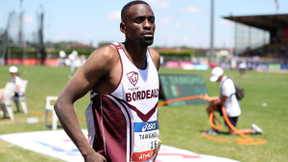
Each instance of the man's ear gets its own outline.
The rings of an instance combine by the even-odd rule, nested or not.
[[[123,22],[121,22],[120,25],[120,31],[125,34],[126,34],[126,24]]]

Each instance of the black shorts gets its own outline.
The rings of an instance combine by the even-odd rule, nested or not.
[[[14,97],[19,97],[20,95],[16,92],[15,91]]]
[[[228,117],[229,120],[231,124],[235,127],[236,127],[238,119],[238,115],[237,117]],[[223,115],[222,109],[221,105],[217,105],[216,107],[219,112],[222,117]],[[229,127],[225,120],[224,118],[225,125],[228,127]]]
[[[228,117],[229,120],[232,125],[236,128],[237,123],[238,119],[238,117]],[[229,127],[225,120],[223,121],[225,121],[225,125],[228,127]]]
[[[222,107],[220,104],[218,105],[216,105],[216,107],[219,112],[221,116],[223,116]]]

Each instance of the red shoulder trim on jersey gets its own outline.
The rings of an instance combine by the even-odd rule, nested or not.
[[[119,42],[116,42],[116,44],[112,43],[110,44],[114,45],[117,51],[118,55],[121,65],[121,70],[122,68],[121,72],[121,76],[119,81],[116,87],[110,92],[108,93],[113,93],[119,86],[121,82],[123,75],[123,65],[122,58],[121,57],[118,49],[122,49],[124,51],[121,46]]]

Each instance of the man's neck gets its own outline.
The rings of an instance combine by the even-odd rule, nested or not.
[[[137,67],[141,69],[145,69],[147,65],[147,59],[146,55],[148,47],[140,46],[138,45],[140,44],[134,45],[130,43],[131,44],[129,44],[125,42],[124,41],[125,50],[128,52],[126,53],[130,56],[128,56],[131,60]]]

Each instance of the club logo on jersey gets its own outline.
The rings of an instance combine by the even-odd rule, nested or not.
[[[132,71],[128,73],[127,76],[130,83],[134,86],[137,84],[138,80],[138,73],[134,71]]]

